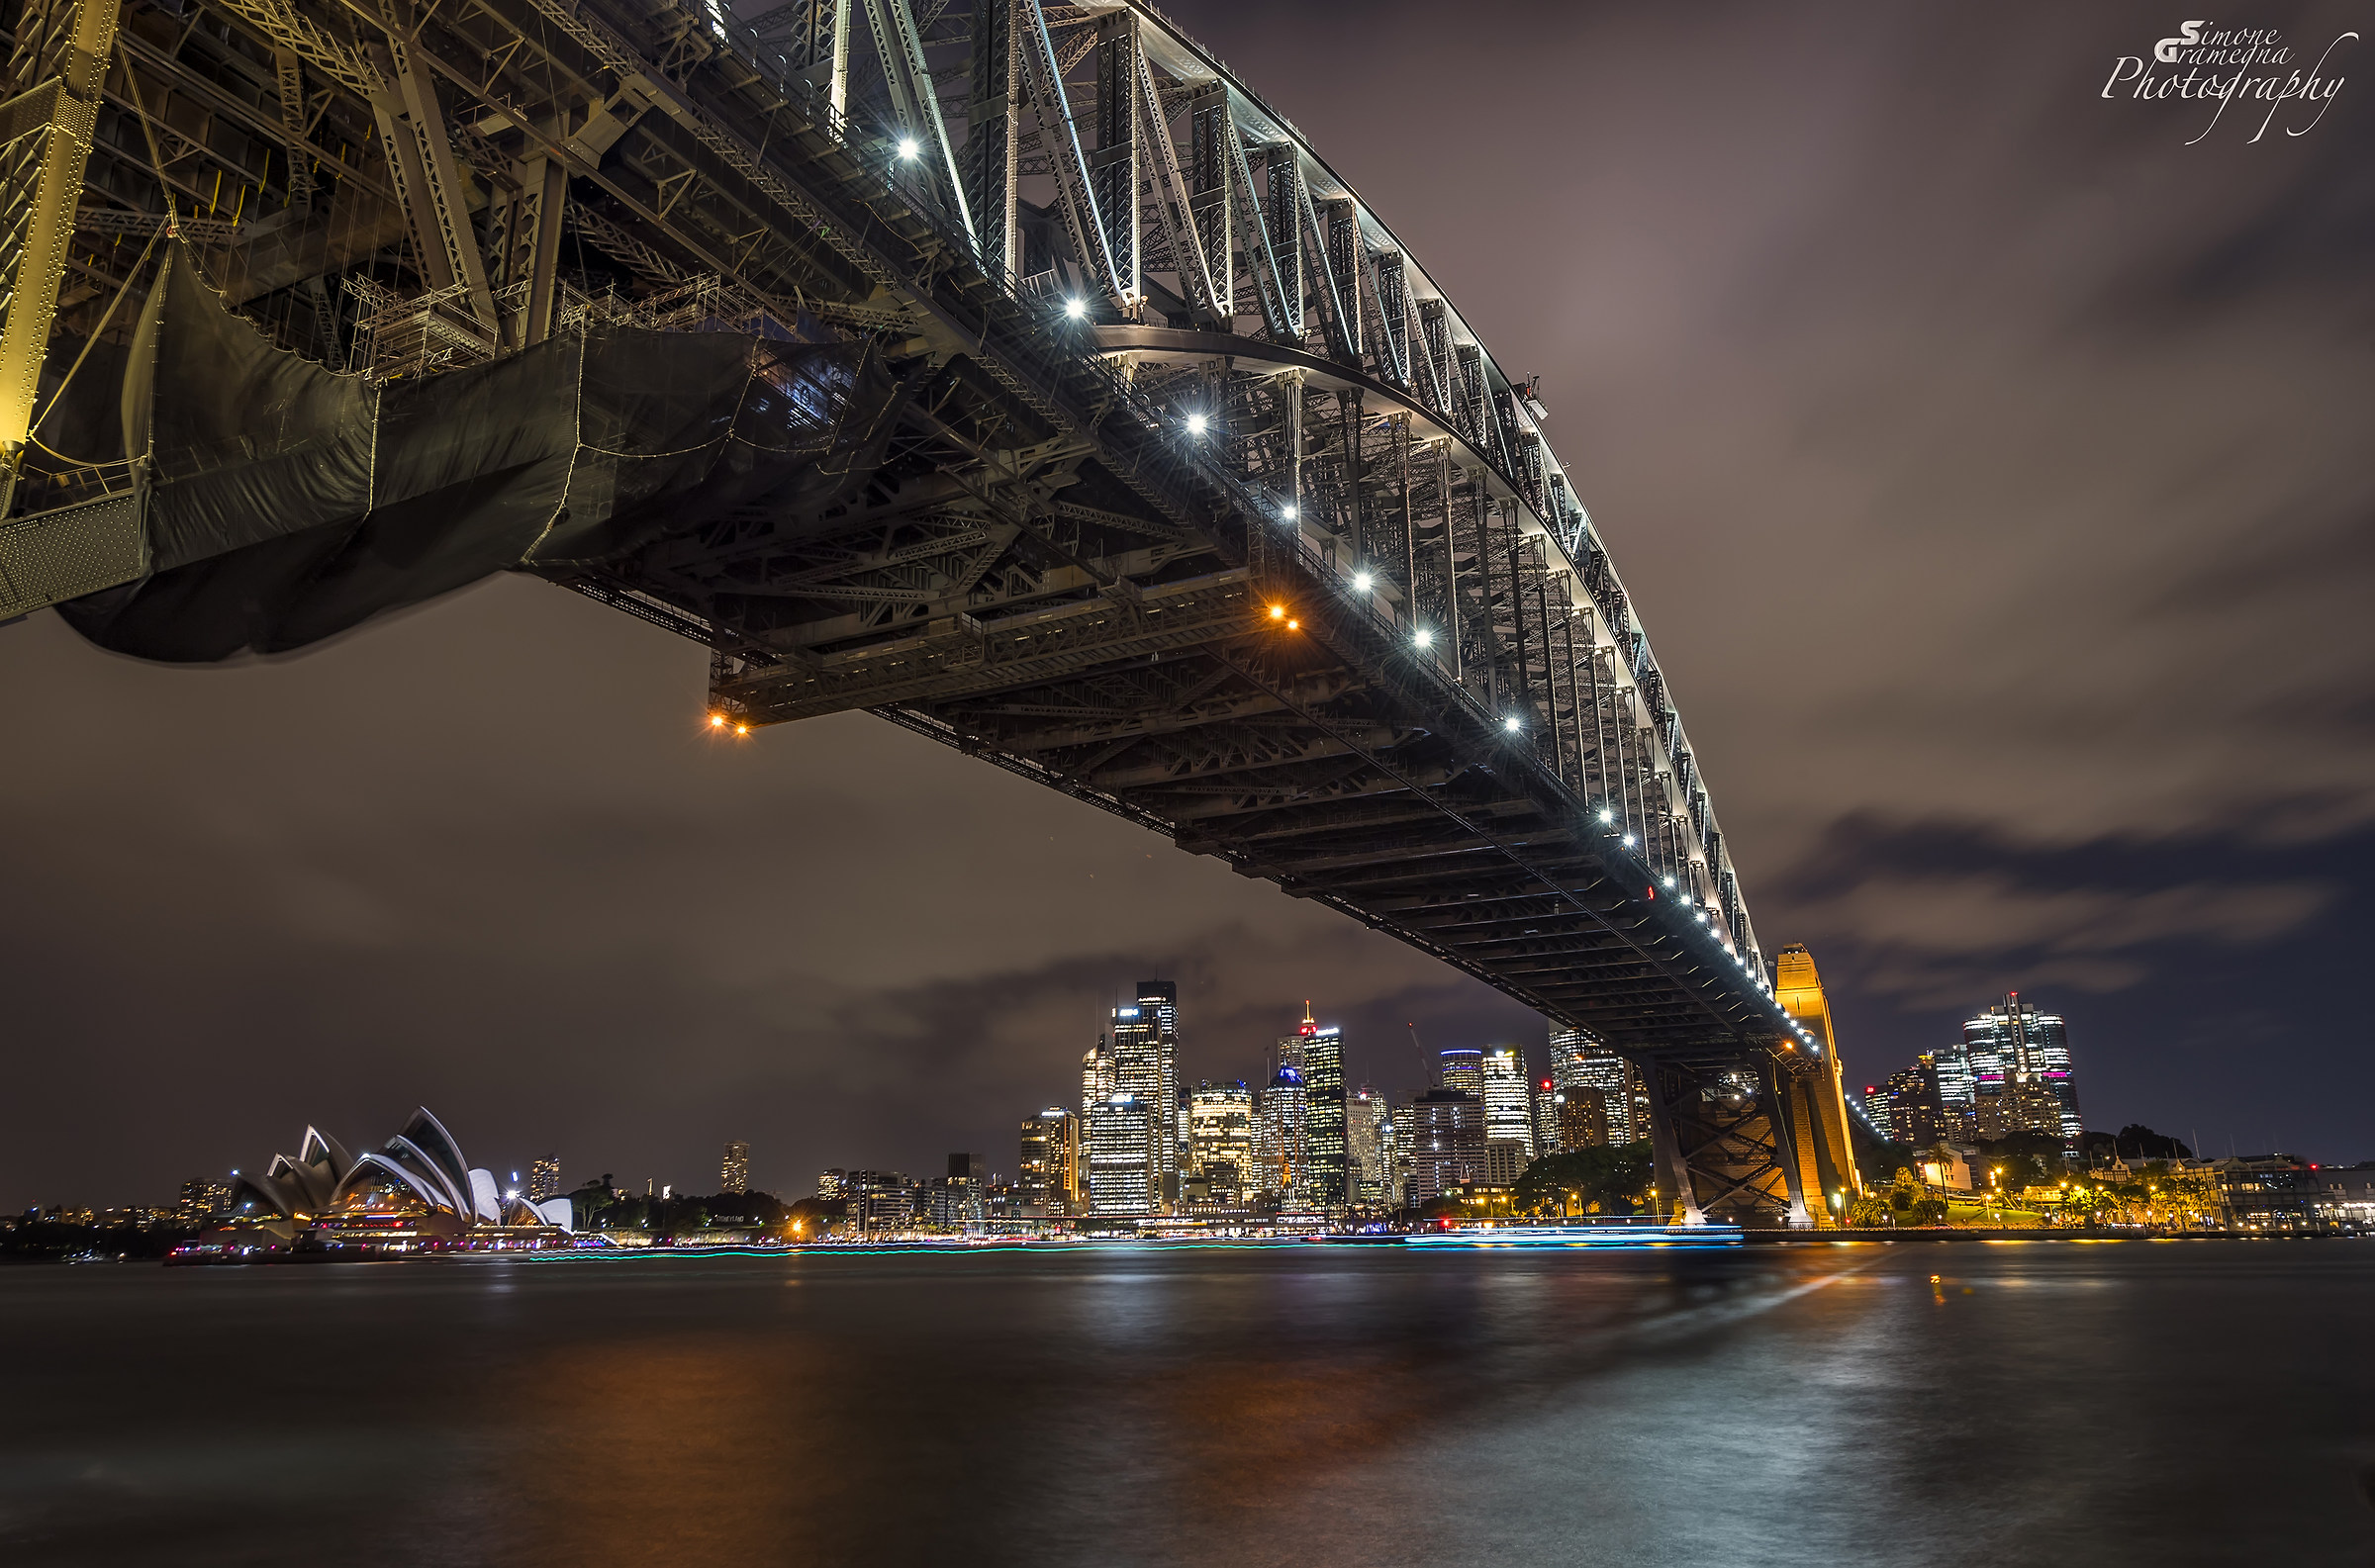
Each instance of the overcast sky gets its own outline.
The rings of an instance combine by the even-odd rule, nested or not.
[[[1809,942],[1838,1008],[1850,1076],[1877,1080],[2011,987],[2067,1017],[2089,1126],[2142,1120],[2210,1146],[2372,1158],[2367,876],[2375,869],[2375,57],[2344,42],[2328,63],[2345,82],[2321,123],[2209,108],[2099,96],[2116,61],[2176,31],[2177,12],[2141,6],[1180,4],[1168,8],[1303,131],[1398,232],[1515,374],[1541,373],[1553,439],[1628,579],[1703,761],[1764,943]],[[307,1121],[371,1146],[427,1102],[478,1160],[506,1171],[553,1149],[567,1172],[713,1187],[721,1141],[748,1139],[759,1184],[797,1194],[828,1163],[932,1171],[956,1148],[1010,1171],[1018,1117],[1071,1097],[1099,1013],[1144,974],[1181,980],[1188,1076],[1251,1074],[1308,996],[1352,1034],[1355,1070],[1406,1091],[1426,1046],[1542,1040],[1540,1020],[1398,946],[1080,805],[858,715],[805,723],[722,747],[703,736],[701,650],[552,588],[506,578],[294,660],[192,671],[101,655],[48,613],[0,630],[7,848],[0,930],[10,1092],[0,1100],[0,1203],[163,1201],[180,1178],[292,1153]],[[2313,54],[2375,16],[2367,5],[2259,6],[2242,19]]]

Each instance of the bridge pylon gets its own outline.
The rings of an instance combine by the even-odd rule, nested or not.
[[[1660,1205],[1684,1223],[1724,1222],[1762,1227],[1820,1228],[1839,1225],[1862,1188],[1848,1131],[1843,1076],[1819,974],[1804,945],[1792,945],[1777,956],[1774,995],[1802,1036],[1758,1057],[1708,1060],[1676,1055],[1653,1055],[1641,1062],[1650,1091],[1652,1134]]]

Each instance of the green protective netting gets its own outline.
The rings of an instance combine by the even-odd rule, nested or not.
[[[601,564],[753,507],[816,507],[863,477],[879,459],[895,386],[868,345],[776,340],[732,331],[667,332],[595,324],[480,365],[384,383],[333,372],[275,347],[228,310],[177,245],[148,294],[121,377],[121,455],[133,457],[153,569],[145,579],[59,606],[61,615],[96,644],[139,657],[187,663],[293,650],[510,568],[560,572]]]

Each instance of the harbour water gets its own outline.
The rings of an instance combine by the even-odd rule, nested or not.
[[[2340,1241],[1760,1246],[1711,1252],[1441,1251],[1348,1247],[533,1261],[462,1259],[294,1268],[23,1267],[0,1272],[0,1319],[11,1361],[0,1439],[0,1560],[12,1564],[659,1565],[663,1564],[1713,1565],[2375,1563],[2375,1246]]]

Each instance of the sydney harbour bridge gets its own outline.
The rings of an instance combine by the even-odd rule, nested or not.
[[[710,648],[709,722],[724,735],[858,708],[1132,821],[1403,941],[1629,1057],[1649,1081],[1661,1194],[1693,1220],[1819,1224],[1856,1185],[1835,1052],[1810,960],[1760,946],[1688,731],[1577,483],[1546,438],[1547,413],[1390,229],[1284,115],[1150,6],[1125,0],[23,0],[11,21],[0,371],[0,621],[49,604],[103,647],[183,662],[294,649],[503,569],[536,575]]]

